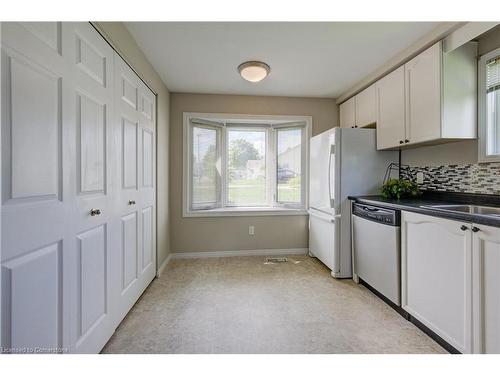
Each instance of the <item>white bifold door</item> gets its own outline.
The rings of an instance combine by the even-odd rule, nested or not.
[[[1,244],[1,346],[4,352],[62,352],[95,353],[100,351],[123,317],[153,278],[156,266],[155,231],[155,96],[94,29],[89,23],[2,23],[1,46],[2,231]],[[128,104],[131,109],[126,111],[121,102]]]
[[[115,65],[115,97],[115,115],[116,131],[115,138],[119,159],[116,169],[116,185],[117,211],[119,218],[119,252],[116,258],[119,264],[118,277],[119,293],[117,294],[118,322],[122,320],[140,295],[155,276],[156,271],[155,198],[155,98],[152,93],[122,59],[118,58]]]

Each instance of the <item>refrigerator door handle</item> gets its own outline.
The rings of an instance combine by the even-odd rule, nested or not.
[[[332,208],[334,207],[334,201],[332,197],[331,180],[331,176],[332,170],[331,172],[332,156],[333,156],[335,151],[334,152],[335,147],[334,145],[330,145],[330,149],[328,165],[328,189],[330,208]]]

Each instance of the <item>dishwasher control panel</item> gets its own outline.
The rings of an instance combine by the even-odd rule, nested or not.
[[[377,222],[382,223],[388,225],[396,226],[400,226],[400,211],[395,210],[391,209],[387,209],[369,205],[357,203],[353,203],[353,215]]]

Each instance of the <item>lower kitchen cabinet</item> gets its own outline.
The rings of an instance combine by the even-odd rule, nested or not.
[[[402,243],[401,247],[402,269],[402,308],[462,353],[500,353],[500,228],[461,222],[408,212],[402,212]]]
[[[478,225],[473,225],[474,230],[472,242],[473,242],[473,282],[474,350],[475,353],[500,353],[500,237],[500,228]]]
[[[402,266],[402,308],[462,353],[472,353],[472,233],[470,224],[408,212],[402,212],[402,244],[401,248]]]

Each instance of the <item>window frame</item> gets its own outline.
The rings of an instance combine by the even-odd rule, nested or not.
[[[263,126],[243,124],[231,124],[230,126],[226,126],[223,136],[225,140],[222,146],[221,154],[223,155],[223,162],[224,168],[221,168],[224,172],[222,176],[223,184],[221,195],[222,195],[223,207],[227,209],[233,209],[235,208],[251,210],[253,208],[272,207],[272,200],[270,196],[269,187],[270,183],[271,183],[269,170],[272,165],[272,154],[269,145],[271,137],[271,128],[268,126]],[[256,205],[252,206],[247,206],[233,205],[229,202],[228,183],[228,177],[229,165],[228,161],[229,151],[228,145],[229,131],[250,131],[253,127],[257,131],[261,131],[265,134],[266,146],[266,153],[265,157],[266,169],[266,200],[267,206],[260,206]]]
[[[488,145],[487,118],[487,106],[486,83],[486,65],[488,61],[496,57],[500,57],[500,47],[490,52],[481,56],[479,60],[478,73],[478,130],[479,134],[478,145],[478,163],[500,162],[500,154],[488,155],[487,151]],[[500,111],[500,105],[498,109]]]
[[[312,116],[285,116],[205,113],[183,112],[183,217],[238,216],[296,215],[306,215],[308,207],[309,153],[309,140],[311,136]],[[265,128],[266,136],[266,186],[267,206],[228,206],[227,181],[227,150],[228,129],[247,130],[254,126],[258,128]],[[192,204],[192,143],[193,121],[200,122],[196,126],[220,129],[220,147],[217,151],[219,156],[219,169],[220,192],[218,205],[204,209],[193,209]],[[286,202],[281,203],[277,202],[277,143],[277,129],[302,127],[302,153],[301,158],[302,162],[301,203],[297,204]]]
[[[192,200],[193,194],[193,190],[192,179],[193,175],[192,150],[192,144],[190,141],[189,148],[189,153],[190,157],[188,169],[189,177],[189,189],[188,193],[190,197],[190,204],[189,208],[191,211],[195,211],[215,209],[222,207],[222,203],[219,196],[213,204],[200,205],[200,208],[196,209],[194,208]],[[196,127],[204,129],[216,130],[216,159],[221,160],[221,149],[223,149],[223,137],[222,126],[218,124],[202,123],[198,123],[200,124],[193,125],[189,127],[189,131],[188,138],[192,140],[193,136],[194,128]],[[220,174],[216,179],[216,183],[219,187],[219,192],[222,188],[222,175]],[[217,147],[219,145],[221,147]]]
[[[306,170],[308,169],[309,161],[309,153],[308,149],[309,145],[309,140],[307,124],[299,123],[283,123],[285,124],[280,124],[273,127],[273,136],[274,150],[273,154],[277,159],[278,139],[278,131],[283,130],[302,128],[301,141],[301,145],[305,145],[305,147],[301,147],[301,160],[305,161]],[[300,208],[304,205],[302,202],[306,202],[308,191],[308,173],[304,184],[301,180],[301,202],[298,204],[294,202],[282,202],[278,201],[278,161],[276,158],[274,165],[275,169],[274,178],[275,180],[273,185],[274,187],[274,201],[276,206],[285,208],[294,209]],[[302,180],[302,170],[301,172],[301,178]]]

